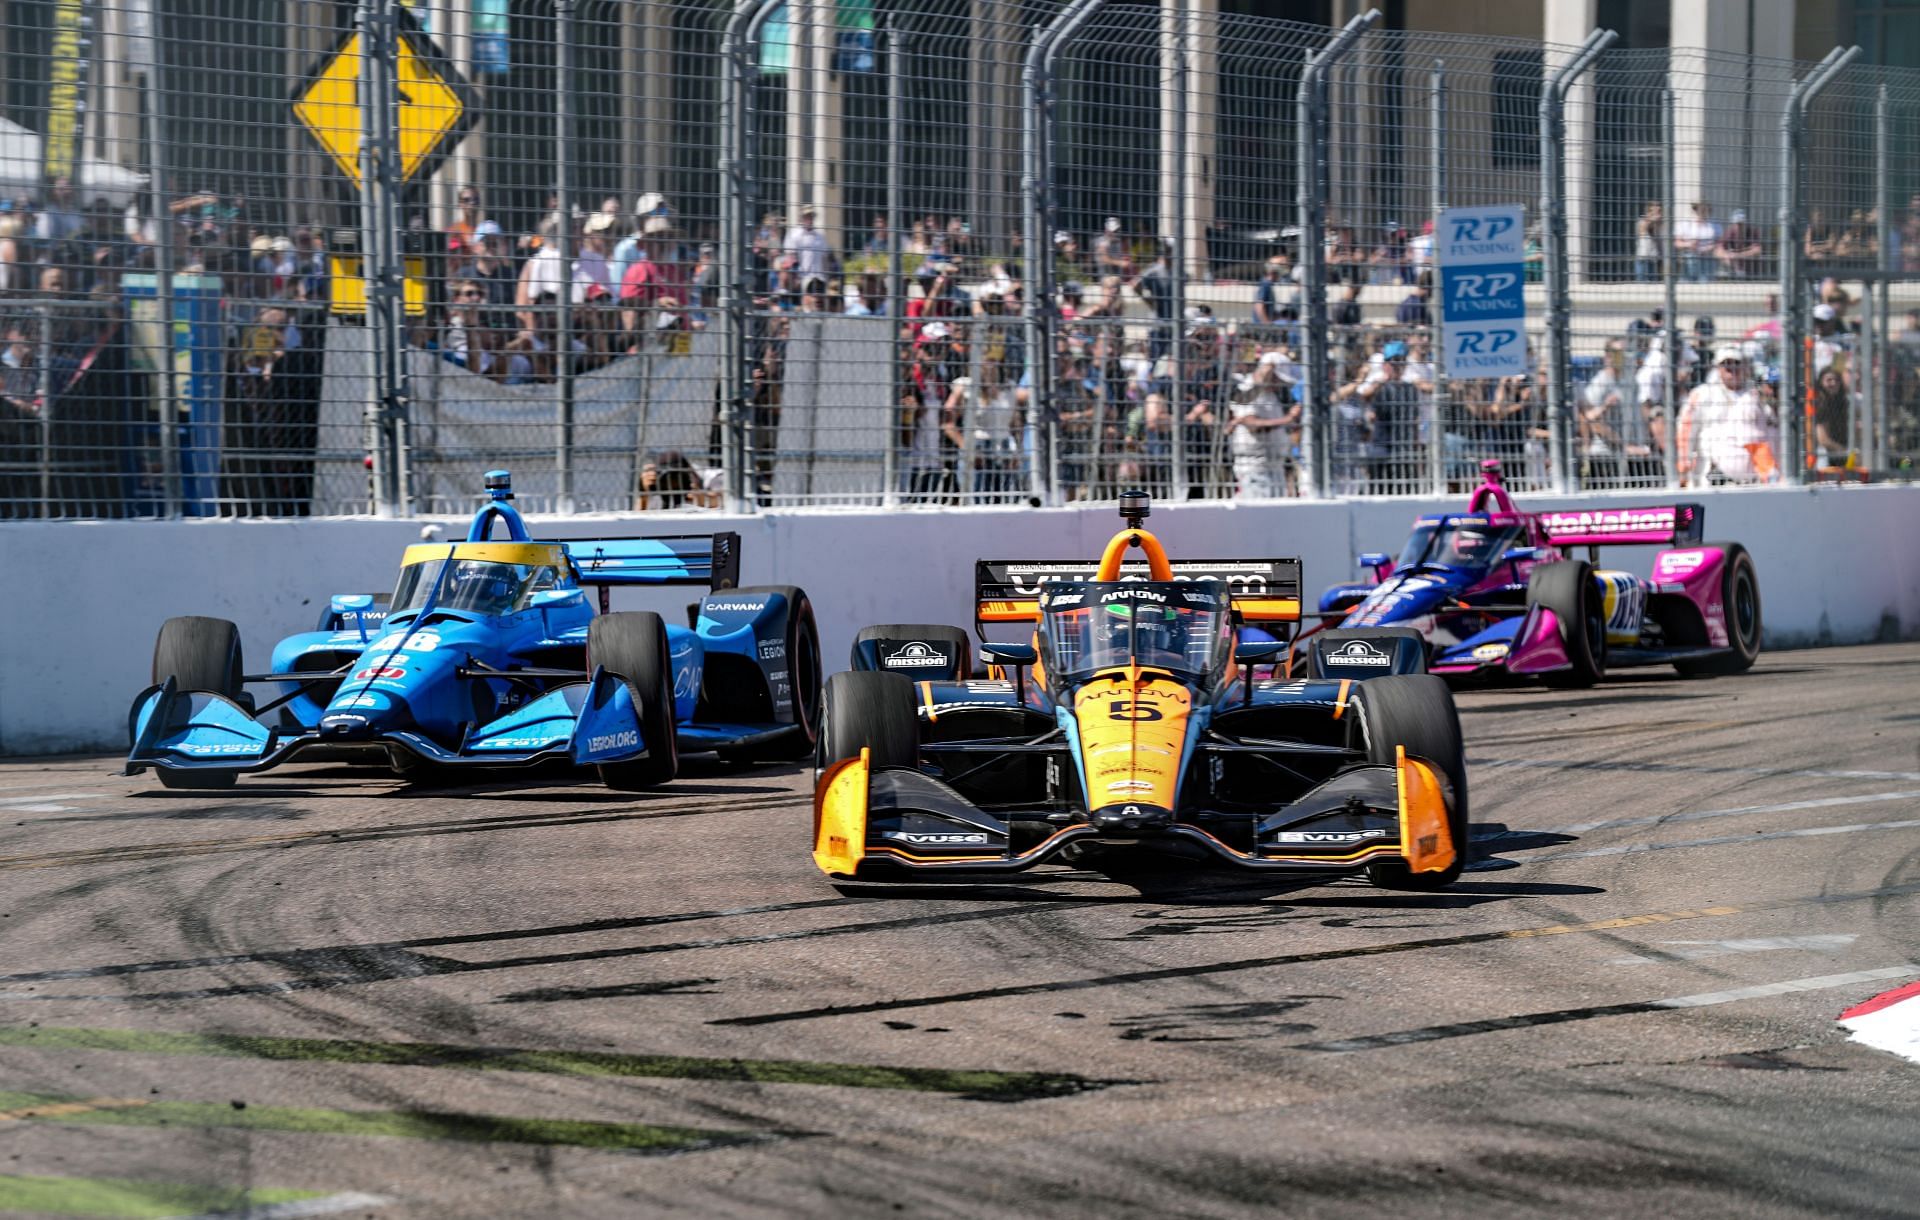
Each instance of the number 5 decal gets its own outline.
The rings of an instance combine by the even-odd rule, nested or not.
[[[1156,707],[1149,704],[1142,704],[1132,700],[1118,699],[1110,703],[1109,716],[1110,720],[1149,722],[1163,719],[1161,711]]]

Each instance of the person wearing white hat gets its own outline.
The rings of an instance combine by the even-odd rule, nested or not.
[[[1714,379],[1691,391],[1678,424],[1677,466],[1684,486],[1702,486],[1714,483],[1751,483],[1770,480],[1777,475],[1777,426],[1751,378],[1746,354],[1739,344],[1725,343],[1714,350]]]
[[[800,208],[799,224],[788,231],[783,248],[792,260],[792,273],[797,292],[804,296],[824,296],[832,270],[833,252],[826,237],[816,226],[817,210],[812,204]]]
[[[611,301],[614,286],[608,252],[615,217],[603,210],[588,216],[583,226],[581,246],[573,266],[571,299],[574,305],[583,305],[590,300],[604,298]]]
[[[1094,273],[1103,279],[1108,276],[1117,276],[1124,282],[1132,281],[1134,272],[1133,263],[1122,230],[1121,223],[1117,217],[1107,217],[1101,233],[1094,240],[1091,253],[1094,261]]]

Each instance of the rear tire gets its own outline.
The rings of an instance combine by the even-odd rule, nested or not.
[[[972,676],[973,668],[971,639],[964,631],[949,625],[927,624],[880,624],[863,627],[855,636],[850,663],[856,669],[863,666],[859,645],[870,640],[904,641],[921,640],[949,645],[958,661],[958,678],[964,680]],[[914,681],[911,671],[887,669],[879,672],[897,673]]]
[[[157,685],[172,677],[178,690],[211,692],[239,703],[244,670],[241,644],[237,627],[229,621],[199,616],[169,618],[161,627],[156,643],[152,667],[152,682]],[[238,771],[180,770],[156,766],[155,771],[162,785],[170,789],[206,790],[233,787]]]
[[[1584,688],[1592,686],[1604,673],[1606,641],[1605,622],[1589,564],[1583,560],[1568,560],[1535,568],[1529,574],[1527,605],[1537,605],[1554,612],[1560,623],[1563,646],[1570,662],[1570,668],[1541,675],[1548,686],[1564,688]]]
[[[590,673],[597,667],[626,681],[640,720],[649,756],[638,760],[598,765],[601,781],[614,790],[631,791],[649,789],[671,781],[677,773],[677,752],[671,663],[665,625],[658,614],[644,611],[603,614],[590,620],[586,662]]]
[[[913,684],[901,675],[869,671],[843,671],[832,675],[826,682],[822,704],[823,720],[816,757],[818,769],[823,772],[835,763],[858,757],[862,748],[868,749],[870,767],[914,767],[919,761],[919,720]]]
[[[1722,573],[1722,594],[1730,651],[1718,655],[1675,662],[1676,670],[1685,675],[1732,675],[1750,670],[1761,650],[1762,632],[1761,605],[1755,566],[1745,548],[1737,542],[1708,543],[1722,549],[1726,555]]]
[[[1388,676],[1357,684],[1352,697],[1359,710],[1355,719],[1369,762],[1388,765],[1396,763],[1396,746],[1438,768],[1449,786],[1448,823],[1456,854],[1455,862],[1444,871],[1414,873],[1403,859],[1377,860],[1366,865],[1367,880],[1379,888],[1428,893],[1446,888],[1455,882],[1471,857],[1468,787],[1461,730],[1451,692],[1440,677],[1425,674]]]

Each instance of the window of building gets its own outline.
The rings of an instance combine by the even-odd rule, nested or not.
[[[1493,107],[1492,157],[1495,168],[1526,169],[1538,166],[1540,153],[1538,109],[1543,89],[1544,60],[1542,50],[1528,49],[1501,52],[1495,55],[1492,75]]]

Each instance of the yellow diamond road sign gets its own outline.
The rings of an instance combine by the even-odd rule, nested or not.
[[[466,131],[473,107],[467,83],[401,9],[395,82],[398,95],[397,147],[400,177],[405,181],[430,170]],[[360,184],[360,158],[364,118],[361,106],[362,34],[350,32],[295,93],[294,113],[351,181]]]

